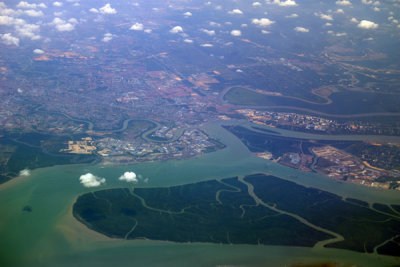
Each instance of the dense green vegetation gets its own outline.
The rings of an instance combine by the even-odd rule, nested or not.
[[[21,170],[28,169],[33,169],[57,165],[81,163],[91,163],[98,158],[94,155],[75,155],[58,153],[59,149],[65,147],[66,137],[54,137],[38,134],[21,134],[19,135],[11,135],[0,138],[0,183],[3,183],[17,176]]]
[[[155,240],[165,240],[177,242],[202,242],[244,244],[259,244],[305,246],[313,246],[319,241],[329,239],[333,236],[304,224],[292,216],[280,212],[288,212],[298,215],[313,224],[344,236],[344,241],[329,244],[327,246],[364,252],[372,252],[375,247],[392,238],[400,233],[400,216],[393,213],[385,214],[358,204],[345,201],[339,196],[320,190],[306,187],[272,176],[261,174],[245,176],[245,181],[253,185],[255,195],[265,203],[274,206],[279,210],[274,210],[255,202],[253,196],[249,194],[247,185],[236,178],[229,178],[221,180],[213,180],[178,186],[159,188],[126,188],[102,190],[81,195],[73,206],[73,213],[76,218],[90,228],[111,237],[130,239],[145,238]],[[397,242],[378,249],[380,254],[399,255],[400,247],[393,249]]]
[[[253,128],[253,129],[267,133],[278,135],[280,135],[280,133],[275,131],[263,128],[261,127],[254,126],[250,127]]]
[[[346,201],[360,205],[366,207],[370,206],[369,205],[367,202],[352,198],[346,198]]]
[[[400,205],[392,205],[390,206],[400,214]]]
[[[228,91],[224,97],[225,100],[235,105],[252,106],[278,106],[287,107],[290,111],[290,107],[306,109],[331,114],[356,114],[363,113],[386,112],[400,112],[400,107],[398,104],[400,101],[400,96],[391,94],[383,94],[360,92],[350,92],[350,91],[335,93],[330,96],[332,103],[328,104],[312,103],[299,99],[286,97],[266,95],[245,89],[246,88],[235,87]]]
[[[248,148],[252,152],[262,152],[267,151],[273,154],[274,158],[277,158],[288,152],[301,152],[302,139],[294,138],[283,137],[275,135],[264,133],[256,132],[240,126],[224,126],[224,128],[228,130],[238,137]],[[305,153],[310,152],[304,151]]]
[[[116,132],[115,134],[116,138],[124,140],[131,140],[140,136],[145,132],[151,129],[155,129],[157,125],[155,123],[148,120],[130,120],[128,124],[126,129],[124,131]]]
[[[317,241],[330,238],[327,234],[315,230],[286,215],[282,215],[263,206],[256,206],[254,200],[247,194],[247,188],[235,178],[231,178],[220,181],[215,180],[193,184],[164,188],[136,189],[132,192],[128,189],[114,189],[98,191],[80,196],[74,206],[74,216],[91,228],[109,236],[129,239],[140,238],[147,238],[157,240],[166,240],[178,242],[201,242],[247,244],[270,244],[304,246],[313,246]]]
[[[354,144],[363,144],[359,141],[344,141],[322,140],[312,140],[297,138],[281,136],[272,133],[274,131],[263,131],[266,133],[257,132],[241,126],[222,126],[239,138],[247,147],[252,152],[263,152],[267,151],[273,154],[274,158],[278,158],[284,154],[289,152],[312,155],[309,148],[315,147],[329,145],[342,149],[346,148]],[[261,130],[261,128],[256,130]]]
[[[380,254],[384,254],[398,256],[400,255],[399,251],[400,237],[396,237],[398,238],[395,238],[391,241],[388,242],[382,246],[377,249],[377,252]]]
[[[376,203],[374,203],[373,206],[374,209],[390,214],[397,216],[399,215],[395,213],[397,212],[395,212],[388,206],[384,204]]]
[[[373,252],[374,247],[400,233],[400,216],[389,216],[376,212],[370,208],[352,204],[343,200],[338,196],[330,193],[315,189],[303,187],[294,183],[270,176],[266,180],[263,175],[252,175],[245,178],[254,185],[256,195],[260,197],[264,202],[273,203],[280,209],[298,214],[309,221],[322,227],[343,235],[346,240],[328,245],[330,247],[342,248],[364,252]],[[400,255],[400,246],[398,246],[399,252],[395,255]],[[283,187],[285,193],[281,192]],[[383,250],[381,254],[386,254]]]

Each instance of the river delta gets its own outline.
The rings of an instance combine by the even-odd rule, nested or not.
[[[129,240],[110,238],[89,229],[73,217],[72,208],[78,196],[94,191],[106,189],[131,187],[117,178],[126,171],[133,171],[149,179],[147,183],[141,182],[134,187],[142,188],[166,187],[237,176],[244,176],[257,173],[267,173],[308,187],[312,187],[336,194],[342,197],[358,199],[369,203],[400,204],[399,192],[382,190],[346,183],[340,183],[315,173],[307,173],[256,157],[233,135],[221,128],[221,122],[205,124],[203,129],[213,137],[223,141],[227,148],[190,159],[117,166],[85,165],[64,165],[34,170],[30,177],[19,177],[1,186],[0,202],[2,207],[1,234],[0,246],[2,251],[1,262],[14,265],[49,266],[55,265],[62,266],[72,265],[81,266],[96,264],[100,266],[107,266],[117,257],[121,263],[151,264],[157,266],[173,266],[196,262],[198,266],[211,265],[238,265],[259,266],[267,263],[272,266],[309,262],[337,262],[367,266],[400,264],[397,257],[384,256],[373,253],[361,253],[341,249],[316,247],[312,248],[285,246],[247,245],[229,245],[205,243],[178,243],[165,241],[137,240]],[[106,184],[94,190],[83,187],[79,182],[79,176],[88,172],[107,178]],[[277,130],[285,136],[295,135],[314,136],[308,134]],[[381,138],[398,141],[396,137],[378,137],[368,136],[369,139]],[[363,136],[351,136],[347,139],[363,139]],[[346,139],[345,136],[334,136],[333,139]],[[236,122],[243,125],[248,124]]]

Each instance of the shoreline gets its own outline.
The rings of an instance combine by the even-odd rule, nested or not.
[[[74,198],[73,202],[60,218],[59,218],[57,223],[53,226],[55,230],[61,232],[64,237],[71,245],[80,241],[82,242],[82,239],[90,238],[91,241],[96,242],[109,242],[118,241],[119,239],[109,237],[105,235],[91,229],[87,226],[78,220],[73,216],[73,206],[79,196]]]

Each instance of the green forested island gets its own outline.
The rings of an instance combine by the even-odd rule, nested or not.
[[[110,237],[129,239],[146,239],[179,242],[199,242],[233,244],[276,245],[305,246],[307,247],[321,246],[345,249],[369,253],[376,252],[380,254],[399,256],[400,248],[396,239],[400,233],[400,215],[395,207],[377,203],[371,207],[359,201],[352,199],[347,200],[331,193],[312,188],[308,188],[270,175],[256,174],[243,177],[236,177],[219,180],[213,180],[177,186],[152,188],[125,188],[100,190],[80,195],[73,207],[73,213],[76,218],[90,228]]]

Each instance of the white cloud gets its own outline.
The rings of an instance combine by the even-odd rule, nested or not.
[[[36,4],[31,4],[27,2],[23,1],[19,2],[16,6],[18,8],[36,8]]]
[[[43,3],[38,4],[32,3],[32,4],[25,1],[23,1],[19,2],[16,6],[18,8],[34,9],[39,7],[42,8],[47,8],[47,6]]]
[[[206,47],[213,47],[213,45],[211,44],[205,43],[207,44],[202,44],[199,46]]]
[[[261,30],[261,33],[264,34],[269,34],[271,32],[266,30]]]
[[[26,177],[31,175],[30,170],[28,169],[24,169],[20,171],[19,174],[21,176],[25,176]]]
[[[340,14],[344,14],[344,10],[342,9],[338,9],[334,12]]]
[[[347,36],[347,33],[343,32],[339,33],[336,33],[332,31],[328,31],[327,33],[333,36],[340,37]]]
[[[355,18],[353,17],[350,21],[354,23],[358,23],[359,21]]]
[[[75,18],[71,18],[67,21],[73,24],[78,24],[78,20]]]
[[[102,39],[103,42],[108,42],[112,40],[113,38],[113,34],[109,33],[106,33]]]
[[[241,36],[241,31],[239,30],[232,30],[230,34],[233,36]]]
[[[124,174],[119,177],[119,180],[128,182],[137,183],[138,183],[138,179],[135,173],[133,172],[125,172]]]
[[[0,39],[2,42],[3,43],[7,45],[14,45],[19,46],[19,38],[12,36],[11,33],[7,33],[5,34],[0,34]]]
[[[213,30],[201,29],[201,31],[205,33],[210,36],[211,36],[215,35],[215,31]]]
[[[327,20],[332,21],[333,19],[334,18],[330,15],[325,14],[321,13],[316,13],[314,14],[324,20]]]
[[[253,2],[252,5],[253,7],[257,7],[261,6],[261,3],[259,2]]]
[[[79,179],[82,184],[86,187],[95,187],[99,186],[103,183],[105,183],[106,179],[104,178],[99,177],[94,175],[90,173],[86,173],[88,174],[81,175]]]
[[[371,21],[365,20],[361,20],[361,22],[356,26],[363,29],[374,29],[378,28],[379,25]]]
[[[183,28],[180,26],[176,26],[174,27],[168,32],[172,33],[177,34],[175,33],[183,32]]]
[[[151,33],[152,31],[152,29],[145,29],[144,32],[147,33]]]
[[[275,21],[273,21],[267,18],[262,18],[260,19],[254,19],[253,18],[252,23],[262,27],[266,27],[271,25],[275,23]]]
[[[327,23],[326,22],[324,26],[328,27],[332,26],[332,24],[328,22]]]
[[[346,6],[351,5],[351,2],[347,0],[340,0],[336,1],[336,4],[339,5]]]
[[[0,16],[0,25],[8,25],[6,26],[15,25],[22,25],[26,23],[23,19],[17,19],[13,17],[9,16]]]
[[[188,17],[192,16],[192,13],[190,12],[186,12],[182,15],[184,15],[184,17]]]
[[[138,31],[142,31],[144,28],[143,24],[139,23],[137,23],[133,24],[130,28],[130,30]]]
[[[99,13],[99,10],[95,8],[92,8],[88,10],[92,13]]]
[[[105,14],[115,14],[117,13],[116,9],[112,8],[110,4],[111,3],[109,3],[105,5],[99,9],[100,13]]]
[[[31,24],[26,24],[22,25],[18,25],[16,26],[16,30],[17,34],[21,37],[26,37],[31,39],[32,40],[37,40],[41,38],[37,33],[40,29],[40,27],[39,25]]]
[[[39,49],[34,49],[33,52],[35,54],[42,54],[45,52],[43,50]]]
[[[193,40],[189,39],[184,39],[184,42],[189,43],[193,43]]]
[[[63,3],[61,2],[55,1],[57,2],[53,2],[53,6],[60,7],[64,6],[63,5]]]
[[[227,12],[230,14],[235,14],[240,15],[244,13],[239,9],[232,9],[234,10]]]
[[[380,2],[379,1],[365,0],[360,1],[364,4],[369,5],[379,6],[380,4]],[[397,2],[399,2],[398,0]]]
[[[30,10],[25,10],[24,13],[29,16],[34,17],[39,17],[44,15],[42,11],[39,10],[39,11],[32,9],[28,9]]]
[[[297,3],[295,1],[291,0],[282,1],[278,0],[274,0],[273,3],[274,4],[281,6],[297,6]]]
[[[303,32],[304,33],[309,32],[309,29],[302,27],[298,27],[300,26],[296,27],[293,29],[297,32]]]
[[[213,27],[221,27],[221,24],[220,23],[212,22],[213,21],[209,22],[209,25]]]
[[[379,10],[380,12],[380,8],[376,7],[374,7],[373,10],[378,12]]]
[[[71,31],[75,29],[75,26],[73,24],[69,23],[64,23],[66,24],[62,24],[56,25],[56,29],[61,32],[66,31]]]
[[[371,5],[369,4],[373,4],[373,1],[371,0],[362,0],[361,2],[364,4]]]
[[[4,15],[11,16],[19,15],[23,12],[20,10],[15,10],[8,8],[6,8],[5,4],[1,7],[0,5],[0,15]]]
[[[56,17],[53,21],[52,23],[58,31],[62,31],[60,32],[67,31],[71,31],[75,29],[75,24],[77,23],[66,22],[66,21]]]
[[[286,16],[284,17],[288,18],[297,18],[298,16],[299,15],[294,13]]]

